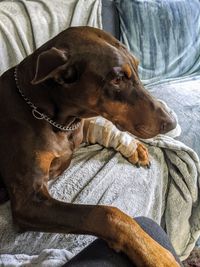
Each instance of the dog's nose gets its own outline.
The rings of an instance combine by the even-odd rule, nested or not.
[[[164,134],[172,130],[176,127],[177,123],[176,119],[175,118],[170,116],[171,117],[167,120],[161,123],[160,133],[163,134]]]

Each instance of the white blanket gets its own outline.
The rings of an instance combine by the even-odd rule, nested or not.
[[[0,75],[9,68],[17,64],[37,48],[63,30],[71,26],[82,26],[86,25],[95,27],[102,28],[101,9],[101,0],[34,0],[30,1],[26,0],[20,0],[14,1],[8,0],[0,1],[0,56],[1,60],[0,69]]]
[[[200,176],[200,167],[199,160],[195,152],[183,144],[173,139],[172,137],[161,135],[147,141],[150,154],[151,164],[151,169],[137,168],[128,162],[120,153],[110,149],[104,148],[99,145],[83,146],[76,151],[71,166],[58,180],[54,181],[50,184],[50,189],[52,196],[63,201],[74,203],[101,204],[107,204],[116,206],[124,211],[132,217],[141,215],[149,217],[160,223],[162,218],[162,223],[166,228],[168,234],[177,252],[183,259],[188,256],[200,234],[200,226],[199,222],[200,214],[199,200]],[[0,207],[0,237],[1,241],[0,248],[1,255],[0,262],[6,266],[27,266],[28,263],[35,266],[60,266],[72,256],[77,253],[95,238],[88,236],[78,235],[50,234],[33,232],[21,233],[17,233],[12,224],[11,213],[9,203]],[[97,130],[100,132],[105,119],[99,118],[96,123]],[[114,125],[112,134],[116,134]],[[129,134],[129,142],[131,137],[134,140]]]

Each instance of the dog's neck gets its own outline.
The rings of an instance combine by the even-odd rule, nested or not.
[[[26,104],[32,108],[32,112],[34,117],[40,119],[41,114],[45,114],[45,119],[56,128],[65,131],[71,130],[75,130],[79,128],[81,119],[80,119],[78,114],[77,109],[74,105],[69,105],[66,109],[66,105],[63,109],[62,105],[58,105],[56,100],[52,96],[51,90],[52,85],[48,87],[48,83],[44,83],[37,85],[32,86],[30,82],[33,76],[32,72],[29,64],[29,68],[26,68],[26,62],[24,62],[15,68],[14,76],[15,78],[16,86],[21,96],[25,100]]]

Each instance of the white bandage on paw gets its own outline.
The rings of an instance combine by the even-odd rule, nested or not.
[[[129,133],[118,130],[111,122],[107,120],[102,117],[98,117],[91,119],[91,120],[88,127],[86,137],[86,142],[94,144],[95,143],[97,143],[106,147],[111,147],[117,151],[119,151],[123,156],[128,158],[132,156],[132,155],[136,150],[138,141],[132,136]]]

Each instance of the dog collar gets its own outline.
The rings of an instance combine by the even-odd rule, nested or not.
[[[24,93],[22,91],[19,85],[18,77],[17,73],[18,69],[16,65],[14,72],[14,77],[16,85],[17,88],[20,94],[27,104],[31,107],[32,111],[32,114],[36,119],[41,120],[45,120],[50,124],[56,128],[63,131],[72,131],[76,130],[80,127],[81,123],[80,121],[76,123],[75,124],[75,120],[78,118],[74,118],[74,120],[67,126],[62,125],[58,123],[53,120],[48,116],[45,114],[38,111],[38,107],[33,104],[28,97],[26,97]],[[70,125],[72,126],[69,126]]]

